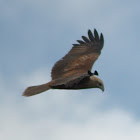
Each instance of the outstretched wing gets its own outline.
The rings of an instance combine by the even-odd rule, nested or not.
[[[76,41],[80,44],[73,44],[73,46],[71,50],[60,60],[57,62],[56,63],[53,68],[51,73],[52,79],[52,80],[64,77],[69,77],[67,76],[73,75],[77,73],[87,73],[89,69],[90,71],[92,68],[92,66],[99,56],[103,47],[104,40],[103,37],[102,32],[99,38],[99,36],[95,28],[94,31],[94,36],[90,30],[88,30],[88,38],[84,36],[82,36],[83,42],[82,40],[78,40]]]

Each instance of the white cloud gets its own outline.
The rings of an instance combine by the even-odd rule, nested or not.
[[[51,90],[43,94],[42,94],[28,98],[11,96],[15,93],[11,90],[11,95],[9,94],[10,98],[4,98],[4,99],[0,106],[1,113],[0,118],[0,136],[2,140],[26,140],[41,140],[47,140],[45,139],[54,140],[68,140],[77,139],[84,140],[86,139],[91,140],[95,139],[102,140],[125,140],[123,139],[132,140],[139,140],[140,121],[135,118],[132,114],[120,108],[113,108],[102,110],[101,106],[107,98],[106,94],[94,93],[98,91],[93,89],[91,90],[72,91],[60,90]],[[43,70],[38,70],[38,71],[25,78],[25,77],[17,82],[21,83],[21,87],[25,86],[24,81],[28,81],[33,83],[37,76],[40,82],[38,83],[40,84],[43,82],[47,72]],[[5,87],[3,83],[2,88]]]

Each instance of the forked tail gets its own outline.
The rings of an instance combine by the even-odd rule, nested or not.
[[[35,95],[50,89],[50,86],[49,85],[51,84],[47,83],[45,84],[40,85],[36,86],[33,86],[29,87],[26,89],[25,90],[23,94],[23,96],[27,96],[26,97]]]

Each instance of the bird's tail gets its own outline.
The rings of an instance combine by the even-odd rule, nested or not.
[[[50,89],[51,87],[50,88],[50,83],[46,83],[46,84],[39,85],[37,86],[33,86],[29,87],[26,89],[25,90],[23,94],[23,96],[27,96],[26,97],[35,95]]]

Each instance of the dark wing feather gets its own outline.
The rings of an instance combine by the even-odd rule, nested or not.
[[[55,64],[53,68],[51,73],[52,79],[52,80],[64,77],[67,77],[74,74],[79,73],[87,73],[88,70],[91,70],[92,66],[99,56],[103,47],[104,39],[103,40],[103,35],[101,34],[99,39],[99,36],[96,30],[94,30],[94,36],[90,30],[88,32],[88,38],[84,36],[82,36],[82,37],[84,41],[79,40],[77,41],[81,44],[74,44],[71,50],[60,60]]]
[[[77,40],[77,42],[81,44],[85,44],[85,42],[81,40]]]
[[[94,30],[95,40],[98,41],[99,41],[99,36],[95,28]]]
[[[82,35],[82,39],[87,43],[90,43],[90,41],[87,37],[83,36]]]
[[[95,40],[95,39],[91,31],[92,30],[88,30],[88,34],[89,38],[91,41],[92,42],[96,41]]]

